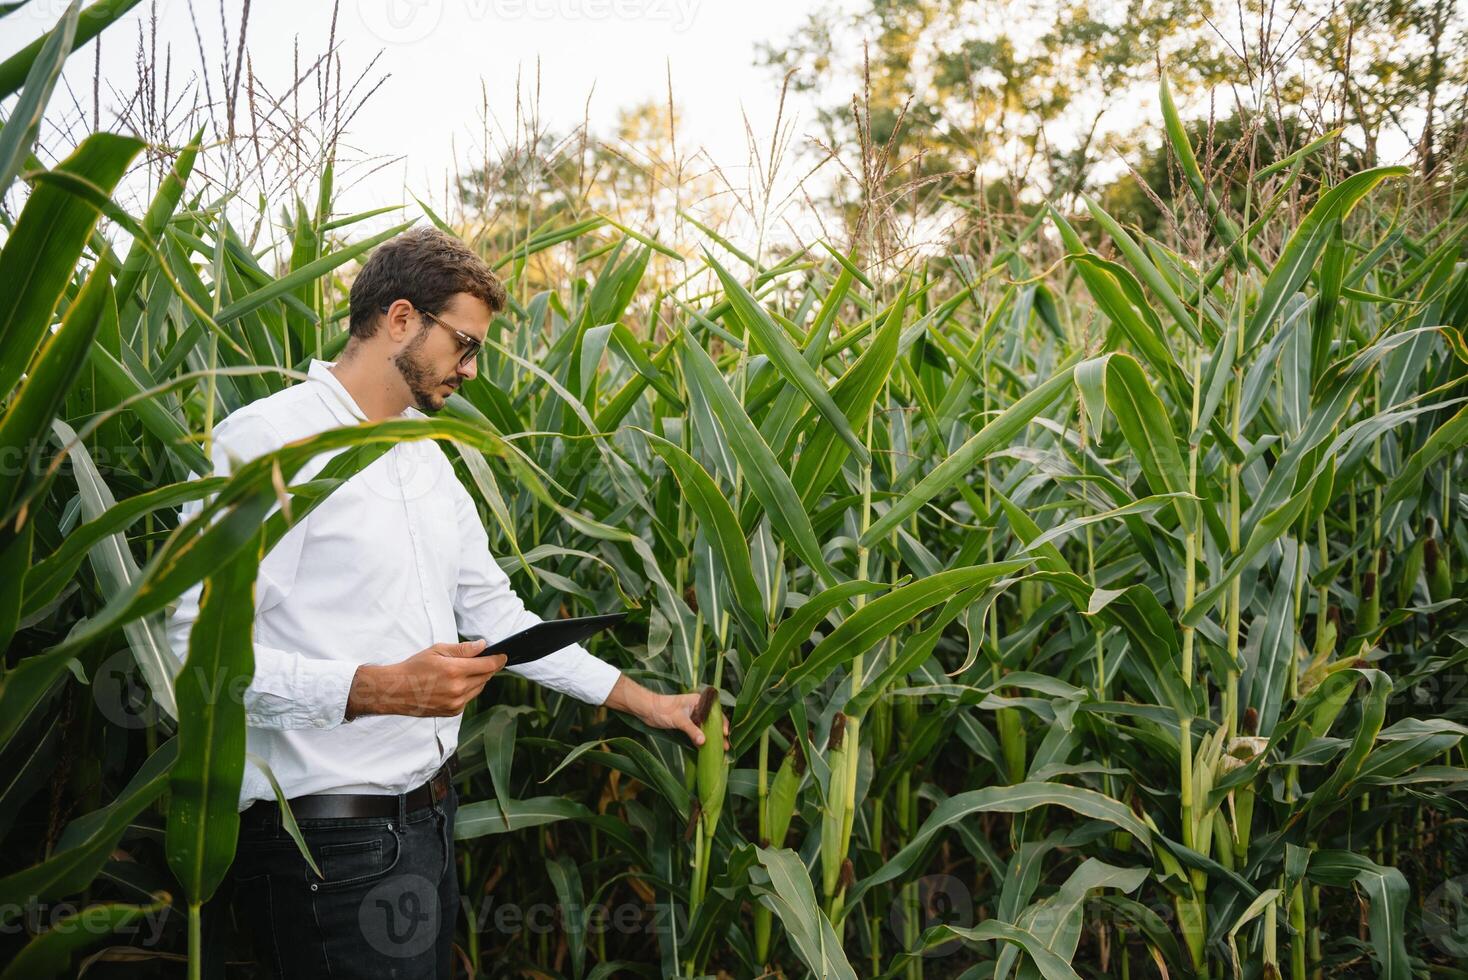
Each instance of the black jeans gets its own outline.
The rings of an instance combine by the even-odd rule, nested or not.
[[[302,835],[324,878],[317,878],[278,819],[265,826],[242,826],[231,874],[237,918],[250,935],[258,958],[274,977],[344,980],[449,980],[452,974],[452,941],[459,903],[453,835],[457,796],[452,790],[440,803],[405,813],[401,801],[397,818],[299,820]]]

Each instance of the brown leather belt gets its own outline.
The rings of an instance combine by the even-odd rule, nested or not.
[[[400,800],[405,811],[410,812],[427,807],[444,799],[451,789],[451,781],[457,770],[456,757],[452,755],[427,782],[403,795],[361,794],[314,794],[288,799],[291,812],[296,820],[319,819],[350,819],[396,817],[400,811]],[[255,802],[241,814],[241,823],[262,824],[279,824],[280,808],[276,800]]]

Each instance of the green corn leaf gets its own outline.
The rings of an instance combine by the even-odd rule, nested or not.
[[[180,752],[171,774],[165,850],[168,862],[191,905],[210,900],[233,861],[239,826],[238,802],[245,766],[245,709],[240,693],[254,675],[254,589],[264,537],[258,535],[205,579],[199,614],[189,635],[189,650],[176,682]]]
[[[907,844],[874,873],[856,883],[847,895],[847,908],[855,907],[860,897],[875,886],[894,880],[906,873],[932,838],[943,829],[974,814],[987,812],[1024,813],[1041,806],[1052,805],[1064,807],[1083,817],[1104,822],[1128,833],[1145,848],[1151,848],[1152,836],[1145,824],[1135,816],[1127,806],[1096,791],[1050,783],[1026,783],[1016,785],[993,787],[956,794],[943,801],[929,815]]]
[[[170,718],[177,717],[173,682],[178,660],[170,645],[160,615],[135,617],[121,624],[122,631],[148,686],[154,704]],[[92,569],[104,593],[113,594],[124,592],[136,584],[141,574],[123,534],[115,532],[97,539],[88,552]],[[115,498],[85,447],[77,443],[70,455],[82,515],[92,521],[100,520],[116,506]],[[76,443],[76,433],[57,419],[52,425],[63,444]]]
[[[0,973],[0,980],[45,980],[68,973],[73,956],[144,919],[150,920],[168,908],[165,892],[156,902],[145,906],[116,903],[108,903],[91,905],[53,921],[45,931],[28,942]]]
[[[888,663],[874,679],[864,681],[860,691],[848,700],[843,710],[850,715],[863,716],[891,685],[920,667],[931,655],[945,628],[955,619],[966,612],[988,587],[987,582],[962,590],[946,603],[931,625],[905,642],[897,656]],[[963,674],[969,669],[967,663],[952,673]],[[1012,579],[998,584],[1002,586],[1018,579]]]
[[[1053,542],[1089,525],[1134,515],[1150,514],[1184,500],[1193,501],[1197,499],[1191,494],[1184,492],[1158,494],[1139,499],[1121,507],[1098,513],[1071,519],[1044,532],[1026,544],[1027,550]]]
[[[519,262],[538,252],[564,242],[573,240],[604,226],[607,222],[605,218],[597,216],[560,229],[533,236],[521,246],[502,255],[491,267],[496,271],[513,262]]]
[[[1361,704],[1361,720],[1352,736],[1351,745],[1345,756],[1336,761],[1328,778],[1313,792],[1300,809],[1310,814],[1310,824],[1313,828],[1350,799],[1348,793],[1372,749],[1385,717],[1387,705],[1393,686],[1389,678],[1382,672],[1369,669],[1347,668],[1365,680],[1368,687]],[[1322,729],[1317,735],[1326,734]]]
[[[498,800],[477,801],[460,806],[455,821],[455,839],[463,841],[483,836],[516,831],[527,828],[540,826],[564,820],[585,820],[594,816],[589,809],[576,801],[558,796],[544,796],[516,801],[512,812],[507,819]]]
[[[1306,280],[1336,229],[1361,199],[1384,180],[1409,174],[1409,167],[1376,167],[1353,175],[1321,196],[1292,235],[1263,285],[1260,297],[1245,329],[1245,346],[1250,349],[1258,343],[1265,330],[1281,313],[1288,298],[1295,293]]]
[[[1424,442],[1402,465],[1385,490],[1381,506],[1383,510],[1421,490],[1427,470],[1443,458],[1468,444],[1468,407],[1465,407],[1439,426],[1433,429]]]
[[[1078,352],[1066,360],[1050,378],[1032,388],[1016,402],[998,415],[936,467],[929,471],[917,485],[902,496],[860,537],[862,547],[870,547],[935,496],[966,477],[971,469],[990,453],[1010,442],[1072,383],[1072,371],[1082,357]]]
[[[408,222],[392,227],[369,238],[321,257],[232,302],[218,311],[214,316],[216,323],[223,325],[239,319],[288,294],[305,284],[313,282],[334,269],[365,254],[377,245],[393,237],[412,226],[413,222]]]
[[[1388,335],[1333,367],[1322,381],[1313,400],[1314,406],[1301,432],[1275,463],[1243,518],[1243,533],[1247,542],[1245,552],[1256,546],[1250,557],[1298,518],[1310,501],[1309,493],[1324,467],[1324,460],[1313,452],[1330,438],[1326,454],[1333,457],[1371,425],[1388,426],[1406,421],[1410,414],[1381,412],[1363,419],[1342,433],[1336,430],[1378,362],[1392,351],[1434,329],[1417,328],[1401,333]],[[1318,459],[1315,467],[1307,472],[1301,468],[1313,458]]]
[[[1209,217],[1220,240],[1227,243],[1230,255],[1239,271],[1247,270],[1251,260],[1258,260],[1253,254],[1246,255],[1240,244],[1241,238],[1238,228],[1225,214],[1204,178],[1172,96],[1167,76],[1162,74],[1159,85],[1160,107],[1163,114],[1165,131],[1174,154],[1189,186]]]
[[[1234,976],[1239,977],[1242,973],[1236,938],[1238,931],[1259,915],[1270,905],[1278,901],[1282,893],[1279,888],[1272,888],[1260,893],[1250,904],[1229,929],[1227,936]]]
[[[70,47],[74,50],[84,45],[121,17],[137,4],[139,0],[100,0],[80,11]],[[5,99],[22,88],[37,60],[43,57],[48,36],[33,41],[0,64],[0,99]]]
[[[741,531],[736,514],[724,494],[698,462],[676,445],[650,432],[639,430],[668,465],[718,557],[722,572],[735,600],[735,616],[752,644],[759,646],[767,639],[768,631],[764,624],[763,600],[755,578],[748,545]]]
[[[680,817],[686,817],[689,806],[689,793],[681,780],[673,776],[667,765],[646,746],[639,741],[622,737],[584,743],[571,750],[554,769],[540,780],[543,784],[581,757],[610,765],[651,787],[662,795],[675,809]],[[616,751],[598,751],[608,749]]]
[[[990,920],[973,927],[938,925],[925,932],[920,941],[920,948],[930,948],[957,938],[975,941],[998,941],[1023,950],[1029,955],[1043,980],[1080,980],[1080,975],[1073,970],[1067,961],[1050,950],[1042,940],[1027,930],[998,920]]]
[[[1171,282],[1152,261],[1119,222],[1086,195],[1080,195],[1092,216],[1114,241],[1118,249],[1127,259],[1133,270],[1158,297],[1177,325],[1196,343],[1204,342],[1195,321],[1197,317],[1188,309],[1174,289]]]
[[[896,358],[907,294],[905,285],[872,342],[851,367],[832,388],[832,396],[846,418],[857,431],[865,430],[867,417],[890,374]],[[808,434],[791,478],[800,491],[802,502],[807,509],[812,508],[839,473],[848,456],[847,447],[833,428],[824,424],[814,411],[801,425]]]
[[[0,548],[0,584],[0,646],[8,647],[22,617],[24,584],[31,562],[34,540],[35,522],[27,522],[18,533],[11,535]]]
[[[1127,354],[1108,355],[1106,395],[1107,403],[1155,494],[1171,494],[1183,528],[1193,530],[1198,525],[1197,504],[1190,491],[1190,484],[1175,432],[1165,408],[1137,362]]]
[[[1310,854],[1306,876],[1312,881],[1331,887],[1359,886],[1369,902],[1368,921],[1372,947],[1376,960],[1376,976],[1384,980],[1404,980],[1414,975],[1406,946],[1406,912],[1412,891],[1404,875],[1396,868],[1379,866],[1363,855],[1341,850],[1319,850]]]
[[[26,477],[40,472],[44,468],[35,455],[49,437],[51,421],[64,404],[67,393],[85,361],[85,352],[91,347],[105,316],[115,317],[109,265],[105,260],[97,266],[67,311],[60,329],[48,337],[18,394],[0,419],[0,457],[20,463],[0,476],[0,510],[8,510],[15,501]]]
[[[1237,352],[1240,324],[1231,319],[1225,332],[1214,348],[1201,383],[1203,393],[1197,423],[1189,437],[1189,443],[1200,443],[1204,432],[1215,422],[1217,410],[1228,387]]]
[[[722,375],[700,345],[686,334],[682,336],[684,369],[690,386],[699,386],[722,427],[731,449],[751,490],[764,506],[774,528],[781,534],[787,545],[813,567],[828,586],[835,584],[835,576],[827,563],[808,516],[791,481],[744,411]]]
[[[572,967],[572,975],[579,980],[585,973],[587,917],[580,870],[571,855],[563,853],[545,861],[545,866],[558,900],[561,912],[560,921],[568,940]]]
[[[510,781],[518,720],[518,716],[534,710],[532,706],[497,704],[490,707],[482,735],[487,767],[504,822],[506,831],[510,828],[510,815],[514,808],[515,802]]]
[[[762,652],[746,672],[734,709],[730,740],[732,756],[738,757],[756,741],[759,735],[782,711],[782,703],[769,688],[785,672],[793,653],[837,606],[848,606],[856,596],[882,590],[884,584],[859,580],[852,580],[823,591],[810,598],[781,623]]]
[[[789,670],[776,686],[775,693],[788,689],[806,695],[835,668],[870,650],[872,646],[927,609],[961,590],[988,583],[1028,567],[1031,559],[1018,559],[946,570],[895,589],[857,609],[815,647],[804,661]]]
[[[67,896],[83,890],[97,875],[134,819],[165,790],[170,771],[178,756],[178,741],[172,738],[149,756],[112,803],[75,820],[66,828],[49,858],[41,863],[0,878],[0,923],[8,922],[26,908],[28,903]]]
[[[1092,440],[1102,438],[1106,409],[1106,372],[1110,357],[1104,355],[1084,361],[1075,367],[1073,378]]]
[[[854,263],[851,259],[842,254],[823,239],[819,243],[837,262],[844,270],[870,290],[875,290],[876,286]]]
[[[168,175],[160,184],[141,223],[142,241],[157,242],[178,208],[198,155],[204,132],[202,125],[193,135],[187,145],[181,150]],[[137,287],[151,257],[140,242],[135,242],[130,248],[117,279],[116,290],[120,305],[132,302]]]
[[[27,369],[32,356],[45,337],[46,330],[96,224],[99,212],[92,204],[56,186],[38,186],[27,199],[0,253],[0,281],[9,285],[0,298],[0,391],[9,392]],[[109,194],[143,144],[139,140],[107,133],[90,134],[56,169],[83,179]]]
[[[637,373],[643,377],[676,409],[683,409],[683,403],[672,383],[661,370],[657,362],[647,354],[629,329],[621,323],[611,324],[610,346],[624,357]],[[602,424],[599,416],[598,425]]]
[[[1052,207],[1050,213],[1068,251],[1067,259],[1073,264],[1102,312],[1125,336],[1175,393],[1185,390],[1185,384],[1160,321],[1153,312],[1134,276],[1123,267],[1103,259],[1086,249],[1080,237],[1061,214]]]
[[[29,158],[39,132],[43,114],[75,38],[81,0],[73,0],[54,28],[49,32],[28,70],[20,97],[10,112],[0,136],[0,195],[7,191],[20,168]]]
[[[1180,646],[1176,626],[1152,590],[1145,586],[1130,586],[1108,604],[1101,615],[1125,631],[1137,649],[1144,654],[1146,668],[1143,676],[1152,688],[1156,702],[1168,704],[1176,713],[1179,719],[1192,717],[1197,710],[1191,685],[1180,674]]]
[[[801,390],[815,407],[846,443],[862,466],[870,465],[870,455],[824,385],[794,347],[785,331],[775,323],[754,297],[707,252],[706,259],[716,272],[739,319],[771,361],[787,380]]]
[[[1112,888],[1125,892],[1135,892],[1150,876],[1150,869],[1117,867],[1093,858],[1087,858],[1067,879],[1053,896],[1026,909],[1017,924],[1031,931],[1051,950],[1068,962],[1074,957],[1082,928],[1082,906],[1092,892],[1102,888]]]
[[[758,900],[779,918],[797,954],[814,977],[855,980],[857,975],[845,955],[838,937],[817,903],[816,896],[804,864],[796,853],[787,849],[755,847],[755,852],[767,883],[755,887]]]
[[[260,770],[270,784],[276,803],[280,810],[281,824],[296,846],[298,852],[318,879],[324,879],[324,875],[318,866],[306,842],[294,815],[288,799],[272,769],[265,760],[252,753],[246,752],[246,759]]]
[[[109,405],[118,406],[124,403],[150,433],[160,441],[177,460],[181,476],[191,473],[207,473],[211,468],[208,459],[194,443],[187,429],[161,397],[162,393],[144,385],[121,363],[100,345],[93,345],[88,352],[88,362],[95,372],[99,388]]]

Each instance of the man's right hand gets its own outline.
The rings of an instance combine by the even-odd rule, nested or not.
[[[349,692],[344,720],[348,721],[364,715],[400,715],[422,717],[457,716],[482,690],[492,676],[506,664],[506,658],[503,654],[486,657],[477,656],[486,646],[483,639],[457,643],[438,643],[396,664],[362,666],[357,669]]]

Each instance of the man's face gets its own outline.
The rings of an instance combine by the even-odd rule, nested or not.
[[[448,397],[467,379],[472,379],[477,373],[477,358],[471,358],[466,364],[459,363],[467,345],[460,333],[482,342],[487,333],[491,315],[488,306],[480,299],[467,293],[457,293],[437,315],[418,310],[409,315],[421,320],[421,327],[394,357],[393,362],[408,388],[417,408],[427,414],[435,414],[442,409]]]

